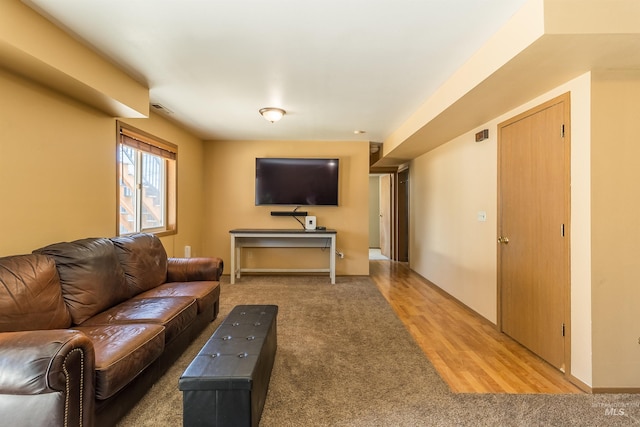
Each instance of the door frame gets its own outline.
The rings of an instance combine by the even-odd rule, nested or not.
[[[397,237],[397,261],[402,262],[409,262],[409,224],[410,194],[410,174],[409,167],[407,166],[398,170],[397,174],[396,183],[397,193],[396,197]],[[406,176],[406,180],[402,183],[401,178]]]
[[[390,175],[391,179],[390,198],[391,218],[389,218],[391,255],[390,259],[394,261],[400,261],[399,257],[401,252],[400,246],[403,238],[407,248],[407,263],[410,258],[410,247],[408,243],[409,239],[410,216],[409,212],[410,204],[410,189],[407,184],[407,189],[406,200],[402,201],[399,198],[399,176],[401,172],[407,172],[407,179],[410,180],[410,167],[408,162],[398,167],[380,167],[370,168],[369,175]],[[406,232],[406,236],[399,236],[400,231]],[[403,213],[401,203],[404,203],[404,211]]]
[[[390,175],[390,212],[388,225],[390,233],[389,239],[391,256],[389,258],[394,261],[399,261],[399,243],[400,237],[398,233],[400,229],[400,221],[406,221],[404,229],[408,231],[405,237],[408,243],[409,216],[408,213],[409,195],[408,193],[406,203],[407,213],[406,218],[399,218],[399,208],[398,181],[400,172],[409,170],[409,165],[404,165],[399,167],[386,167],[370,168],[369,172],[370,176],[375,175],[379,176],[386,175]]]
[[[395,204],[396,175],[392,173],[380,174],[379,181],[379,203],[380,207],[379,211],[380,243],[381,253],[394,261],[397,253],[396,249]],[[383,237],[386,237],[386,246],[383,242]],[[385,187],[388,180],[388,188]]]
[[[572,377],[571,370],[571,241],[571,123],[570,92],[567,92],[502,122],[497,125],[497,162],[498,167],[497,176],[497,233],[501,232],[500,225],[502,221],[501,214],[501,191],[500,187],[501,171],[500,145],[501,141],[501,129],[507,126],[559,103],[564,103],[564,109],[563,113],[564,119],[564,154],[565,158],[564,173],[566,221],[565,228],[565,247],[566,261],[565,265],[567,281],[563,284],[564,312],[564,376]],[[502,294],[503,290],[501,273],[500,256],[501,245],[499,242],[496,247],[497,271],[497,327],[502,332]]]

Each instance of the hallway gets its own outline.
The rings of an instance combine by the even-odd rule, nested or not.
[[[406,263],[378,260],[370,260],[370,276],[444,380],[455,393],[514,393],[518,394],[535,393],[563,394],[583,392],[567,380],[563,374],[501,332],[492,324],[411,270]]]

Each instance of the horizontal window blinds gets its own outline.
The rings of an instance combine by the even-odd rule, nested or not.
[[[165,158],[175,160],[177,153],[177,148],[171,144],[152,139],[125,128],[120,128],[120,142],[125,145]]]

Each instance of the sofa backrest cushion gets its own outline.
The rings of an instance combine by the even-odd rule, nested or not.
[[[59,278],[53,259],[42,255],[18,255],[0,258],[0,332],[46,329],[61,329],[68,328],[71,324],[71,318],[68,310],[63,300]]]
[[[167,254],[159,238],[152,234],[141,233],[127,236],[115,237],[111,239],[115,246],[119,261],[125,273],[128,287],[133,296],[158,286],[166,282],[167,274]]]
[[[121,302],[129,297],[123,269],[120,265],[112,242],[105,238],[90,238],[69,242],[63,242],[50,245],[33,252],[51,256],[55,261],[62,286],[62,295],[69,309],[74,324],[80,324],[94,315]]]

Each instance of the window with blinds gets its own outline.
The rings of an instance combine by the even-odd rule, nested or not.
[[[124,235],[141,232],[160,233],[176,232],[176,168],[177,150],[175,146],[118,122],[117,184],[118,190],[118,223],[119,235]]]

